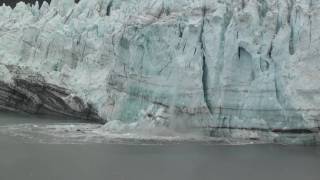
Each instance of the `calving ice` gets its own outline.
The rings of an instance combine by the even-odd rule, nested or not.
[[[283,143],[319,143],[320,111],[320,65],[319,56],[320,0],[293,0],[289,1],[277,0],[198,0],[81,0],[78,4],[71,0],[53,0],[51,4],[43,3],[41,7],[37,4],[31,6],[20,2],[13,10],[7,6],[0,6],[0,110],[19,111],[38,114],[59,115],[101,122],[116,121],[121,123],[150,122],[154,125],[167,127],[178,132],[197,131],[209,136],[254,139]]]

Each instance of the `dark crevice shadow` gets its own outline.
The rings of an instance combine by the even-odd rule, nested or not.
[[[15,7],[17,3],[21,2],[25,2],[26,4],[30,4],[34,5],[36,2],[37,1],[39,2],[39,6],[41,7],[44,1],[45,3],[45,1],[48,2],[50,5],[51,1],[52,0],[0,0],[0,4],[2,5],[3,3],[7,5],[12,7],[13,8]]]
[[[45,1],[50,4],[51,2],[51,0],[0,0],[0,5],[2,5],[4,3],[9,6],[13,8],[15,7],[17,3],[22,2],[26,2],[24,3],[33,5],[37,2],[35,1],[38,1],[40,8],[42,5],[44,1],[45,3]],[[81,1],[79,0],[75,0],[75,3],[79,3]]]
[[[87,120],[72,118],[60,116],[42,115],[31,114],[20,112],[0,111],[0,127],[1,125],[20,124],[28,123],[41,124],[60,123],[73,123],[77,124],[78,123],[82,123],[99,124],[98,122],[94,122]]]

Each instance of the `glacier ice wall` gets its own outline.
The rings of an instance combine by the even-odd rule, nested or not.
[[[45,2],[41,7],[37,4],[32,7],[20,2],[14,9],[6,6],[0,7],[0,80],[14,87],[16,74],[9,70],[11,66],[23,67],[43,76],[46,82],[70,90],[70,96],[78,96],[85,102],[93,106],[99,116],[106,121],[111,120],[120,120],[124,122],[133,122],[143,118],[164,124],[178,130],[195,129],[203,129],[214,136],[231,136],[240,137],[281,139],[284,133],[291,138],[301,136],[314,139],[319,138],[320,116],[320,79],[319,75],[320,69],[319,52],[320,40],[320,0],[131,0],[82,0],[76,5],[73,0],[53,0],[50,5]]]

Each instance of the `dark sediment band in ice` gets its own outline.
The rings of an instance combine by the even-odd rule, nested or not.
[[[10,66],[8,69],[17,76],[13,78],[13,83],[0,82],[0,110],[7,111],[18,112],[22,112],[39,115],[59,116],[64,117],[80,119],[87,120],[94,122],[103,122],[102,118],[100,118],[95,109],[89,104],[84,103],[82,99],[76,96],[72,96],[72,92],[69,90],[46,82],[42,76],[37,74],[26,71],[21,71],[22,69]]]

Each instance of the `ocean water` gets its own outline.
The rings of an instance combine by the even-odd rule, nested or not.
[[[119,143],[107,143],[92,141],[77,143],[65,141],[61,143],[50,143],[50,137],[45,142],[29,140],[38,136],[46,136],[38,128],[18,131],[19,128],[26,128],[25,123],[32,124],[53,125],[57,123],[63,126],[63,120],[12,114],[0,113],[0,164],[0,180],[110,180],[229,180],[233,179],[242,180],[269,180],[273,179],[290,180],[320,180],[320,147],[312,146],[285,146],[268,144],[250,145],[230,145],[198,142],[186,143],[182,140],[171,143],[130,143],[133,139]],[[68,129],[67,134],[84,133]],[[81,122],[69,120],[68,127],[72,123],[76,125]],[[30,134],[25,131],[33,131],[32,138],[25,136]],[[86,138],[86,133],[82,136],[76,138]],[[15,130],[20,133],[7,133]],[[70,134],[64,138],[71,138]],[[50,126],[49,130],[55,126]],[[10,130],[5,131],[6,127]]]

